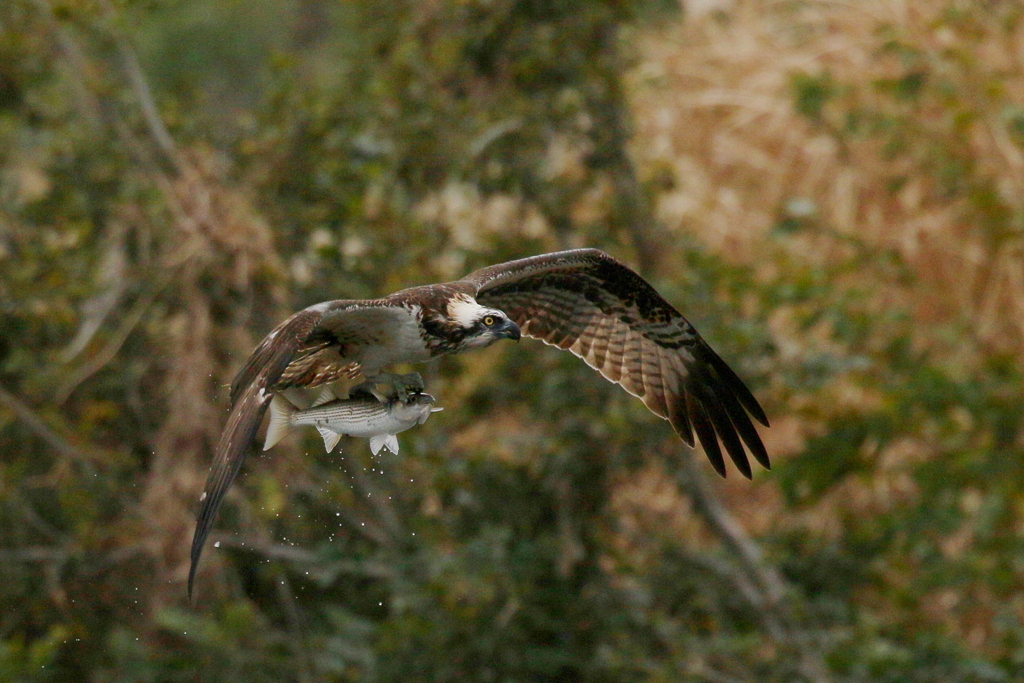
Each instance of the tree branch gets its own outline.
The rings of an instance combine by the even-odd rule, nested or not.
[[[76,368],[60,385],[55,393],[54,402],[58,405],[62,405],[81,383],[85,381],[110,363],[115,357],[131,333],[142,319],[146,311],[156,298],[169,278],[170,273],[165,273],[161,282],[150,291],[141,294],[129,312],[122,320],[114,334],[107,342],[100,351],[85,363]]]
[[[694,508],[739,567],[745,581],[739,582],[752,590],[746,595],[758,612],[763,626],[770,637],[796,651],[800,673],[809,681],[824,683],[831,680],[820,652],[802,636],[790,603],[786,599],[785,583],[779,573],[764,561],[760,548],[723,505],[695,462],[691,452],[684,455],[682,468],[677,468],[677,482],[693,502]],[[654,217],[627,152],[628,126],[624,116],[625,100],[619,78],[622,68],[618,50],[617,25],[609,24],[600,34],[602,53],[609,64],[599,65],[596,81],[586,94],[588,109],[594,118],[591,134],[594,145],[595,164],[609,174],[616,195],[615,204],[616,217],[628,232],[635,250],[640,274],[645,275],[656,266],[658,248],[654,233],[656,226]]]
[[[691,500],[695,510],[737,563],[742,573],[756,591],[753,603],[766,630],[777,642],[791,648],[796,653],[800,674],[808,681],[815,683],[829,683],[831,676],[818,648],[809,643],[794,614],[791,602],[786,599],[785,582],[776,569],[764,561],[760,548],[722,504],[693,456],[691,450],[683,456],[683,467],[677,471],[677,482]]]
[[[0,404],[9,410],[33,433],[59,454],[68,459],[91,466],[91,457],[73,445],[48,426],[44,420],[29,406],[0,385]]]

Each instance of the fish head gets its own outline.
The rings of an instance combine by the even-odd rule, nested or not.
[[[404,421],[414,421],[420,424],[424,423],[431,412],[435,412],[441,409],[432,407],[435,402],[434,396],[424,393],[412,394],[406,402],[396,401],[391,408],[394,416],[398,419]]]

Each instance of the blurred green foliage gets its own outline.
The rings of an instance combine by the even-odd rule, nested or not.
[[[653,199],[659,187],[638,186],[628,155],[630,105],[623,84],[639,34],[682,17],[659,1],[344,2],[265,0],[255,3],[8,0],[0,9],[0,679],[14,681],[964,681],[1011,681],[1024,676],[1022,378],[1019,353],[985,343],[967,318],[922,323],[910,304],[877,302],[876,287],[913,288],[915,272],[896,252],[835,231],[815,211],[792,210],[760,248],[761,269],[708,252],[695,237],[651,223],[636,197]],[[288,312],[319,300],[376,296],[409,285],[454,278],[474,267],[538,252],[583,245],[600,247],[639,265],[753,386],[775,424],[797,421],[805,436],[756,481],[723,489],[729,503],[756,496],[774,521],[750,546],[736,545],[708,506],[720,500],[669,428],[572,357],[527,342],[426,366],[427,383],[448,411],[402,436],[402,455],[371,459],[363,442],[343,443],[344,456],[320,454],[312,437],[249,460],[223,512],[200,576],[198,605],[186,604],[184,583],[194,507],[224,415],[226,385],[256,340]],[[891,189],[926,178],[928,191],[963,208],[964,223],[996,246],[1020,242],[1021,208],[1005,199],[964,138],[991,109],[1013,144],[1022,147],[1022,114],[972,48],[987,37],[973,17],[992,8],[953,2],[940,27],[968,37],[960,49],[929,50],[896,26],[879,26],[876,58],[895,61],[892,76],[856,84],[826,71],[789,80],[793,109],[845,149],[868,145],[877,159],[899,161]],[[786,243],[809,232],[840,239],[849,254],[826,267],[794,256]],[[1008,35],[1020,14],[997,2]],[[782,311],[790,320],[782,335],[772,329]]]

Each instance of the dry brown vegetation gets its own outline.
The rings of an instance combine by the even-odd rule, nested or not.
[[[868,292],[870,310],[906,309],[915,345],[958,377],[970,377],[1002,354],[1019,360],[1024,349],[1024,210],[1024,153],[1019,129],[1024,99],[1024,24],[1014,3],[991,3],[987,12],[969,4],[896,2],[733,2],[637,37],[641,56],[630,78],[636,133],[631,144],[641,176],[658,189],[655,213],[666,229],[689,233],[731,261],[751,266],[761,281],[779,281],[785,268],[819,270],[838,288]],[[814,507],[795,516],[770,494],[751,497],[741,483],[727,488],[731,507],[754,529],[767,531],[776,525],[807,525],[830,537],[838,537],[843,515],[871,516],[920,501],[912,472],[916,464],[936,456],[935,439],[920,433],[895,440],[874,456],[879,462],[870,479],[850,479]],[[773,452],[793,452],[822,427],[818,419],[843,410],[869,411],[885,400],[876,390],[839,376],[831,390],[816,393],[802,412],[797,395],[789,406],[803,421],[777,420],[783,427],[768,434]],[[926,599],[924,614],[976,649],[996,643],[990,620],[1004,596],[967,588],[942,590]],[[806,312],[782,304],[769,314],[773,337],[783,355],[804,356],[836,342],[829,325],[802,326]],[[960,555],[973,536],[968,522],[943,542],[946,555]],[[878,350],[891,340],[892,331],[881,324],[872,332]],[[885,570],[892,581],[906,580],[907,566]],[[898,612],[879,597],[861,596],[887,613]],[[966,490],[961,505],[977,508],[977,491]],[[952,607],[966,601],[974,605],[956,615]]]
[[[910,280],[885,277],[884,264],[868,263],[848,276],[848,285],[872,288],[880,306],[893,302],[909,303],[919,330],[919,342],[961,362],[971,360],[955,339],[935,339],[932,323],[965,323],[988,349],[1020,354],[1024,340],[1024,256],[1021,252],[1019,198],[1024,195],[1024,153],[1014,136],[1024,97],[1024,34],[1013,3],[992,3],[989,11],[960,9],[954,3],[874,2],[738,2],[640,37],[641,59],[632,77],[637,131],[632,145],[642,174],[672,187],[656,198],[657,216],[669,229],[688,230],[728,258],[757,266],[762,277],[775,278],[780,247],[798,261],[824,269],[841,267],[857,249],[868,249],[882,257],[891,249],[909,269]],[[806,219],[813,228],[790,236],[782,245],[771,233],[785,218]],[[850,130],[852,116],[861,118],[858,131]]]

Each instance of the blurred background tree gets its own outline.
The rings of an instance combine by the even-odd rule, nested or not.
[[[1022,348],[1024,341],[1024,26],[1017,2],[758,3],[739,0],[340,2],[285,0],[128,3],[7,0],[0,9],[0,680],[20,681],[565,681],[1013,681],[1024,675]],[[644,271],[752,385],[774,423],[764,434],[776,467],[753,481],[712,479],[701,454],[690,455],[666,425],[572,357],[526,341],[426,366],[428,387],[449,410],[402,436],[402,455],[371,459],[362,441],[327,457],[308,434],[249,461],[224,508],[200,574],[197,606],[187,605],[184,586],[194,509],[226,410],[226,385],[257,340],[290,311],[324,299],[372,297],[406,286],[455,278],[487,263],[573,246],[599,246]]]

